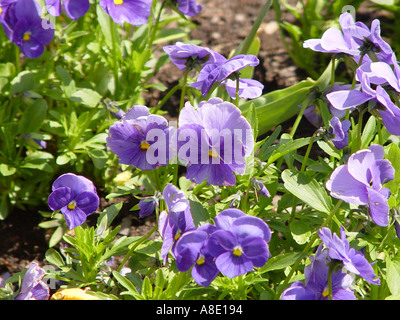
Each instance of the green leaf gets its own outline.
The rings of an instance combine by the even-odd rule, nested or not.
[[[12,80],[10,93],[13,95],[17,93],[27,92],[28,91],[34,88],[35,83],[33,74],[29,71],[24,71],[20,73]]]
[[[142,283],[142,287],[141,292],[144,299],[148,300],[152,298],[153,296],[153,290],[152,285],[149,278],[146,276],[143,281]]]
[[[120,293],[123,295],[129,295],[136,299],[137,300],[143,300],[142,296],[140,294],[134,284],[125,277],[120,274],[119,272],[115,271],[112,272],[112,273],[114,277],[118,282],[120,284],[126,289],[127,289],[127,291]]]
[[[395,171],[394,179],[385,184],[385,187],[387,187],[390,189],[391,193],[395,195],[399,191],[400,183],[400,150],[399,146],[393,143],[392,143],[386,155],[386,159],[390,161]]]
[[[9,166],[6,164],[0,164],[0,174],[3,176],[10,176],[14,174],[16,172],[16,168],[14,167]]]
[[[246,114],[253,103],[257,113],[258,123],[258,134],[261,135],[267,132],[276,126],[289,119],[298,113],[300,109],[297,105],[301,105],[309,93],[314,84],[313,80],[305,80],[289,87],[271,92],[259,97],[246,102],[240,105],[243,114]]]
[[[307,256],[306,255],[305,253],[297,252],[289,252],[291,253],[286,253],[275,256],[269,259],[265,265],[259,269],[259,272],[262,273],[268,272],[270,271],[283,269],[287,267],[291,266],[299,260]]]
[[[258,134],[258,124],[257,113],[255,108],[254,103],[251,103],[245,115],[244,115],[253,130],[254,138],[257,138]]]
[[[306,138],[301,138],[286,142],[278,146],[276,146],[276,148],[270,155],[268,159],[268,164],[270,164],[277,160],[288,153],[296,150],[304,146],[308,145],[311,141],[312,137],[308,137]],[[292,138],[288,135],[282,135],[281,139],[282,138],[285,137],[290,139]]]
[[[282,174],[282,178],[284,182],[284,187],[292,194],[315,210],[329,214],[333,207],[332,203],[332,199],[328,195],[326,191],[316,180],[304,173],[293,169],[285,169]]]
[[[90,89],[84,88],[85,89],[80,89],[75,92],[71,95],[70,100],[90,107],[95,107],[98,105],[102,98],[102,96],[95,91]]]
[[[298,244],[302,245],[306,243],[309,239],[311,235],[311,231],[309,225],[300,221],[291,221],[289,225],[293,238]]]
[[[398,258],[394,258],[392,259],[388,259],[387,262],[387,273],[386,278],[387,284],[391,293],[391,294],[395,296],[400,295],[400,259]]]
[[[59,268],[62,268],[65,264],[65,263],[62,257],[58,251],[52,248],[51,248],[47,250],[45,254],[45,259],[50,263],[54,265]]]
[[[374,116],[370,116],[363,130],[361,138],[361,149],[368,148],[369,145],[372,140],[374,139],[376,131],[376,119]]]
[[[34,100],[34,103],[27,108],[22,115],[22,116],[18,123],[18,132],[27,134],[39,131],[46,117],[48,108],[46,100],[42,99]]]
[[[190,206],[190,210],[192,214],[193,220],[196,226],[199,226],[201,222],[206,222],[210,217],[209,212],[197,198],[195,195],[190,195],[189,200]]]

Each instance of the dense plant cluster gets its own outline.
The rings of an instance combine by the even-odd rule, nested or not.
[[[317,300],[398,299],[400,274],[399,246],[400,112],[400,69],[396,56],[396,39],[385,40],[377,18],[368,25],[357,20],[342,1],[310,1],[295,8],[284,1],[265,1],[246,39],[227,57],[190,38],[191,18],[201,12],[203,6],[195,0],[80,0],[0,0],[1,43],[0,96],[0,215],[3,220],[16,208],[30,210],[46,205],[40,227],[52,230],[45,262],[32,262],[26,271],[4,277],[0,283],[1,299],[30,300],[220,299]],[[288,51],[296,64],[309,72],[310,77],[284,89],[269,92],[253,75],[260,46],[257,31],[271,5],[279,21],[282,5],[299,20],[300,27],[280,21],[280,28]],[[133,196],[138,202],[131,210],[138,211],[140,220],[154,214],[155,224],[147,235],[131,237],[119,234],[120,226],[113,223],[122,208],[121,196]],[[170,62],[183,77],[173,89],[152,81],[163,66]],[[162,108],[176,91],[181,97],[176,121],[167,117]],[[146,106],[144,95],[149,89],[163,91],[166,95],[154,106]],[[311,137],[294,138],[303,117],[316,129]],[[281,124],[295,115],[290,132],[282,132]],[[394,3],[379,7],[396,16],[399,12]],[[111,203],[100,210],[102,193]],[[94,225],[87,223],[88,215],[96,217]],[[363,1],[352,1],[354,10]],[[313,147],[318,150],[317,155],[310,154]],[[315,27],[324,20],[324,28]]]

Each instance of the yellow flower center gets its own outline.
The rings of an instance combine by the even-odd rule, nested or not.
[[[209,157],[212,158],[218,158],[218,153],[213,150],[210,150],[208,153]]]
[[[322,295],[325,299],[329,294],[329,289],[325,289],[322,293]]]
[[[0,15],[3,11],[1,7],[0,6]]]
[[[70,210],[74,210],[76,207],[76,203],[74,200],[70,202],[67,206],[68,209]]]
[[[122,5],[123,4],[123,0],[114,0],[114,4],[117,5]]]
[[[31,33],[30,32],[26,32],[23,36],[23,41],[29,41],[31,36]]]
[[[180,230],[179,232],[178,230],[174,237],[175,241],[176,241],[180,238],[181,234]]]
[[[142,141],[140,146],[141,150],[148,150],[150,148],[150,144],[146,141]]]
[[[236,246],[238,247],[235,247],[233,251],[233,255],[239,257],[242,255],[242,248],[240,246]]]
[[[205,259],[204,255],[200,254],[197,260],[196,261],[197,264],[200,265],[201,265],[205,263]]]

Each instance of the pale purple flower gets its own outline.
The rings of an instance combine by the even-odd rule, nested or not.
[[[21,287],[19,293],[13,300],[48,300],[50,295],[50,290],[47,284],[42,280],[45,275],[45,271],[36,263],[32,262],[26,272],[22,281]]]
[[[390,162],[384,159],[384,151],[382,146],[378,145],[371,145],[368,149],[364,149],[356,152],[349,157],[347,164],[339,166],[334,170],[326,184],[326,187],[334,198],[340,199],[346,202],[358,205],[367,205],[373,222],[380,226],[387,226],[389,222],[389,206],[387,201],[390,195],[389,189],[382,186],[387,182],[394,179],[394,170]]]
[[[349,130],[352,123],[348,120],[343,120],[342,122],[336,117],[331,117],[333,118],[330,120],[330,124],[329,133],[334,136],[331,140],[337,149],[342,149],[348,145],[349,134]]]
[[[215,224],[218,229],[211,234],[208,241],[208,252],[215,257],[215,264],[222,274],[229,278],[238,276],[250,271],[255,267],[262,267],[268,260],[270,256],[268,244],[271,238],[271,232],[267,224],[261,219],[257,217],[245,215],[240,209],[225,209],[215,217]]]
[[[157,115],[151,114],[146,106],[134,106],[124,114],[121,120],[114,123],[109,129],[109,135],[107,138],[107,145],[113,153],[117,155],[121,164],[125,164],[133,166],[142,170],[152,170],[160,166],[168,164],[168,149],[169,129],[167,121],[164,117]]]
[[[339,21],[341,29],[333,28],[326,30],[320,39],[311,39],[304,41],[303,47],[313,49],[311,50],[327,53],[344,53],[352,56],[356,63],[358,63],[362,55],[363,59],[362,62],[372,62],[371,58],[366,55],[371,53],[375,54],[378,60],[389,64],[393,64],[395,68],[397,64],[395,55],[390,47],[382,38],[380,34],[380,23],[378,19],[372,21],[370,30],[363,22],[355,22],[351,14],[347,13],[340,14]]]
[[[222,63],[210,64],[206,65],[200,72],[197,81],[189,85],[198,89],[202,92],[203,97],[207,95],[214,84],[218,83],[225,86],[229,95],[234,99],[236,96],[237,81],[239,81],[239,97],[245,99],[252,99],[262,95],[263,85],[256,80],[240,78],[239,71],[249,66],[254,67],[258,65],[259,61],[257,57],[253,55],[246,55],[242,54],[234,57]]]
[[[400,109],[391,101],[390,97],[379,83],[374,90],[371,86],[372,81],[383,84],[387,82],[396,86],[396,82],[389,74],[386,69],[382,69],[382,72],[378,72],[373,66],[378,66],[373,62],[368,69],[359,68],[356,72],[359,80],[361,81],[361,92],[357,89],[351,90],[341,90],[327,94],[327,98],[336,109],[345,110],[356,107],[370,101],[375,103],[379,106],[375,109],[380,115],[385,126],[390,133],[396,135],[400,135]],[[364,70],[371,70],[371,72],[366,71]]]
[[[186,44],[178,41],[175,45],[164,46],[163,49],[169,56],[171,60],[179,69],[183,70],[187,69],[190,70],[194,68],[198,65],[203,66],[210,64],[217,64],[222,63],[227,60],[223,56],[216,52],[206,47],[201,47],[196,45],[190,44]]]
[[[66,173],[57,178],[53,183],[52,188],[52,192],[48,198],[48,206],[54,211],[60,210],[64,217],[67,225],[69,229],[73,229],[78,226],[84,223],[88,215],[96,211],[99,205],[99,198],[96,192],[96,189],[92,181],[83,176],[72,174],[74,173]]]
[[[47,10],[49,14],[55,16],[59,16],[61,13],[62,7],[70,19],[77,20],[88,12],[90,5],[89,0],[45,0]]]
[[[215,264],[214,258],[208,251],[208,241],[210,234],[217,230],[216,226],[206,223],[195,230],[189,231],[183,234],[178,240],[174,249],[174,253],[177,269],[182,272],[189,270],[192,266],[191,275],[198,285],[205,287],[210,285],[211,283],[219,273],[219,271]]]
[[[7,36],[13,43],[20,47],[22,53],[28,58],[36,58],[42,55],[44,51],[44,47],[51,42],[54,36],[54,26],[47,20],[40,18],[41,10],[40,6],[35,0],[19,0],[15,2],[9,3],[4,17],[0,20]]]
[[[177,9],[183,14],[189,16],[194,16],[201,12],[203,6],[198,4],[197,4],[196,0],[176,0],[177,2]]]
[[[214,98],[200,103],[197,109],[194,109],[188,101],[182,110],[179,117],[179,127],[177,131],[177,139],[178,158],[187,165],[187,173],[186,178],[198,183],[202,183],[206,178],[208,184],[217,185],[234,185],[236,181],[235,173],[240,175],[244,174],[246,163],[245,157],[249,156],[252,152],[254,147],[254,139],[253,132],[250,125],[245,118],[241,115],[241,111],[231,103],[225,102],[218,98]]]
[[[258,192],[260,192],[260,194],[268,198],[270,197],[270,194],[268,190],[265,186],[263,182],[262,181],[255,178],[252,178],[252,180],[253,184]]]
[[[158,205],[159,204],[159,200],[162,197],[160,192],[156,191],[154,196],[147,197],[140,200],[139,203],[139,218],[143,218],[153,213]]]
[[[115,23],[122,24],[125,22],[132,25],[137,26],[142,25],[147,23],[150,14],[152,1],[150,0],[100,0],[99,4],[106,13],[109,14]]]
[[[346,234],[342,226],[340,232],[340,239],[335,233],[331,233],[330,229],[325,227],[326,228],[321,228],[318,232],[319,236],[328,250],[329,257],[332,259],[338,260],[342,262],[345,269],[352,273],[360,276],[370,283],[372,284],[379,285],[380,281],[376,276],[371,264],[367,261],[363,254],[350,247],[348,240],[346,238]]]
[[[158,230],[163,239],[163,243],[161,251],[161,257],[166,265],[168,254],[171,248],[173,254],[176,242],[185,232],[196,229],[191,214],[189,202],[185,197],[182,191],[178,190],[173,184],[167,184],[163,191],[163,198],[167,206],[167,210],[161,212],[158,221]]]
[[[328,300],[329,296],[329,287],[328,278],[329,268],[328,264],[330,260],[327,249],[322,250],[322,246],[320,245],[315,256],[311,256],[310,259],[311,263],[305,267],[304,272],[305,280],[305,284],[300,281],[296,281],[282,293],[281,300]],[[355,300],[356,298],[353,291],[350,289],[353,279],[351,275],[342,272],[339,270],[331,274],[332,294],[332,300]]]

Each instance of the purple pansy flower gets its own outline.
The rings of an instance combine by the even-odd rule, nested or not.
[[[19,294],[13,300],[48,300],[50,295],[50,290],[47,284],[42,280],[45,275],[45,271],[36,264],[38,263],[32,262],[26,272],[22,281],[22,282]]]
[[[179,117],[179,128],[177,131],[178,159],[187,164],[187,178],[197,183],[202,183],[206,178],[208,184],[217,185],[233,185],[237,182],[234,173],[242,175],[245,169],[246,164],[245,157],[252,153],[254,146],[254,141],[253,132],[250,125],[242,115],[239,109],[231,103],[225,102],[218,98],[214,98],[205,102],[201,102],[196,110],[188,102],[182,110]]]
[[[161,198],[161,193],[157,190],[154,196],[144,198],[139,201],[139,217],[140,219],[145,217],[153,213],[159,203],[159,199]]]
[[[201,47],[196,45],[190,44],[186,44],[178,41],[175,45],[164,46],[163,49],[169,56],[171,60],[179,69],[184,70],[187,68],[190,70],[198,65],[203,66],[210,64],[217,64],[222,63],[226,60],[223,56],[216,52],[206,47]]]
[[[33,0],[19,0],[15,2],[10,3],[1,22],[8,38],[18,46],[20,47],[23,54],[28,58],[36,58],[42,55],[44,51],[44,46],[51,42],[54,36],[54,26],[47,20],[40,18],[41,9],[39,4]]]
[[[190,209],[189,201],[185,197],[182,191],[178,190],[173,184],[167,184],[163,191],[163,197],[168,209],[167,211],[161,211],[158,222],[158,229],[163,239],[163,243],[161,251],[161,258],[163,259],[165,264],[167,260],[168,254],[171,248],[173,254],[176,242],[185,232],[196,229],[195,228]]]
[[[222,274],[229,278],[232,278],[253,270],[253,267],[261,267],[266,263],[270,256],[268,244],[271,238],[271,232],[268,226],[264,221],[257,217],[245,215],[240,209],[225,209],[215,217],[215,224],[218,229],[211,234],[208,241],[208,249],[210,254],[215,257],[215,264]]]
[[[59,16],[61,13],[62,6],[63,7],[68,17],[74,20],[77,20],[88,12],[90,5],[89,0],[62,0],[64,1],[58,0],[45,0],[47,10],[51,15],[55,16]]]
[[[254,67],[258,65],[259,61],[257,57],[253,55],[242,55],[234,56],[234,57],[221,63],[211,64],[206,65],[200,72],[197,81],[189,85],[201,91],[203,96],[206,96],[209,92],[212,86],[216,83],[220,83],[220,85],[225,85],[228,93],[232,98],[236,98],[236,93],[237,81],[239,81],[239,97],[245,99],[254,99],[262,94],[263,85],[256,80],[239,78],[239,71],[248,66]]]
[[[177,269],[182,272],[189,270],[192,266],[191,275],[198,285],[205,287],[210,285],[210,284],[219,273],[219,271],[215,264],[214,257],[209,254],[207,245],[209,237],[217,228],[213,225],[206,223],[195,230],[187,232],[180,237],[175,246],[174,253]]]
[[[321,228],[318,232],[319,236],[328,250],[330,259],[340,260],[343,264],[344,268],[353,273],[362,277],[371,284],[380,285],[380,281],[381,280],[377,279],[371,264],[366,260],[363,254],[350,247],[348,240],[346,238],[346,234],[342,226],[340,232],[340,238],[335,234],[337,233],[332,234],[329,228]]]
[[[358,205],[367,205],[373,222],[380,226],[387,226],[389,222],[389,206],[387,201],[390,195],[389,189],[381,186],[387,182],[394,179],[394,170],[390,162],[384,159],[384,151],[382,146],[378,145],[371,145],[369,149],[365,149],[358,151],[350,156],[346,165],[341,165],[334,170],[326,184],[327,188],[333,197],[340,199],[346,202]]]
[[[197,4],[196,0],[177,0],[177,9],[183,14],[189,16],[194,16],[201,12],[203,6],[198,4]]]
[[[336,109],[343,110],[350,109],[369,101],[373,101],[379,104],[380,107],[376,108],[376,110],[380,115],[385,126],[390,133],[396,135],[400,135],[400,110],[391,100],[387,92],[383,89],[381,85],[377,85],[375,91],[371,86],[371,79],[377,82],[383,81],[382,78],[386,73],[382,72],[380,76],[376,73],[363,72],[362,68],[357,69],[357,75],[361,82],[361,91],[356,89],[352,90],[341,90],[329,93],[326,97]]]
[[[169,137],[169,129],[167,121],[164,117],[157,115],[151,114],[146,106],[134,106],[123,115],[121,120],[113,124],[109,129],[109,135],[107,139],[107,145],[113,153],[117,155],[120,163],[130,165],[138,168],[141,170],[152,170],[160,166],[168,164],[168,150],[167,146]]]
[[[329,133],[333,135],[333,137],[331,140],[337,149],[342,149],[348,145],[349,134],[349,130],[352,123],[348,120],[343,120],[342,122],[336,117],[332,117],[331,121],[330,119],[330,124]]]
[[[262,181],[255,178],[252,178],[252,180],[253,184],[258,192],[260,192],[260,194],[268,198],[270,197],[270,194],[268,190],[265,186],[263,182]]]
[[[137,26],[142,25],[147,23],[150,14],[152,1],[150,0],[100,0],[99,4],[106,13],[109,14],[115,23],[122,24],[125,22]]]
[[[328,278],[329,268],[328,264],[330,260],[327,249],[322,250],[322,246],[320,245],[315,256],[311,256],[310,259],[311,263],[305,267],[304,272],[305,280],[305,284],[300,281],[296,281],[282,293],[281,300],[327,300],[329,297],[329,289]],[[353,277],[339,270],[337,272],[333,272],[331,276],[332,292],[332,300],[355,300],[356,298],[350,287],[353,281]]]
[[[373,61],[367,55],[370,51],[375,54],[379,61],[385,62],[389,64],[393,64],[395,68],[399,69],[397,65],[395,54],[391,48],[382,38],[380,34],[380,23],[378,19],[373,20],[371,24],[371,29],[361,22],[354,22],[352,15],[346,12],[340,15],[339,22],[341,30],[334,28],[330,28],[326,30],[320,39],[311,39],[304,41],[303,47],[313,49],[311,50],[327,53],[343,53],[351,55],[356,62],[359,63],[360,57],[363,56],[362,63]]]
[[[99,198],[96,192],[96,189],[93,183],[85,177],[71,173],[66,173],[57,178],[53,183],[52,188],[52,193],[49,195],[48,200],[49,207],[54,211],[60,210],[64,217],[67,225],[71,230],[84,223],[88,215],[96,211],[99,205]]]

